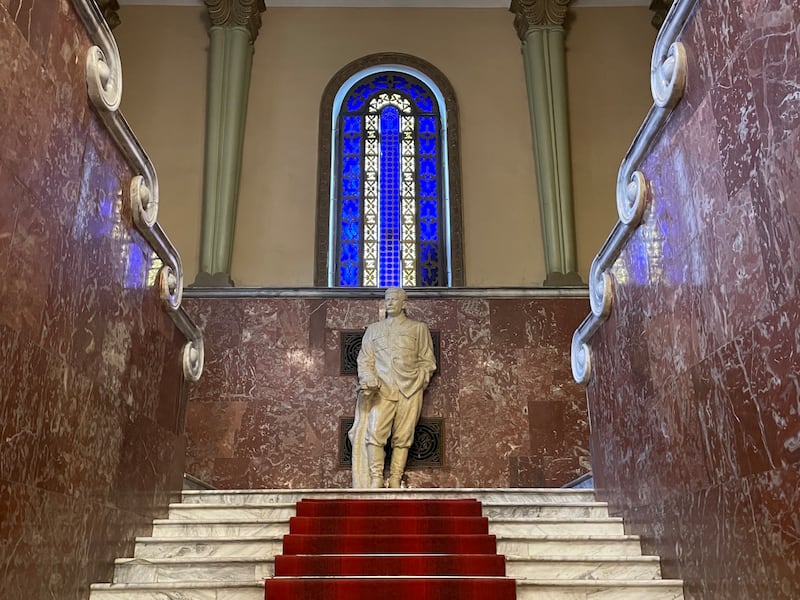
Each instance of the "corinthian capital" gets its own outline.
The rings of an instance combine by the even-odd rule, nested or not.
[[[256,40],[261,24],[261,13],[266,11],[265,0],[204,0],[208,11],[212,26],[225,27],[244,27],[249,30],[252,42]]]
[[[526,33],[533,27],[563,26],[570,0],[511,0],[510,11],[515,14],[514,25],[520,40],[524,41]]]

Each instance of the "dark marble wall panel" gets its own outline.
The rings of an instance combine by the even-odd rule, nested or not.
[[[356,377],[340,374],[340,331],[361,329],[380,317],[381,299],[338,298],[188,298],[184,302],[188,312],[204,330],[206,360],[203,380],[192,389],[188,411],[188,472],[219,487],[248,488],[350,487],[350,471],[338,467],[338,419],[353,415]],[[572,381],[569,360],[571,333],[586,313],[588,300],[576,298],[411,298],[408,314],[441,333],[441,362],[425,397],[423,415],[444,418],[446,467],[407,471],[408,485],[415,487],[452,487],[561,486],[588,470],[588,424],[584,391]]]
[[[611,316],[593,338],[594,376],[588,388],[595,481],[599,494],[627,519],[632,532],[643,534],[645,550],[662,555],[665,575],[685,579],[687,599],[800,599],[800,495],[797,491],[800,468],[800,282],[800,35],[800,6],[792,0],[729,0],[701,3],[683,36],[690,62],[687,92],[643,168],[650,182],[650,203],[642,224],[614,266],[614,304]]]
[[[89,41],[69,2],[0,1],[0,406],[0,597],[12,599],[84,599],[91,581],[109,581],[114,557],[131,554],[133,535],[147,532],[153,517],[164,513],[171,494],[180,489],[185,449],[183,426],[186,396],[179,357],[184,340],[162,308],[149,278],[154,253],[134,229],[125,205],[131,173],[87,102],[84,60]]]

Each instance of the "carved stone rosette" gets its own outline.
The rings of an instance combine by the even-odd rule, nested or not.
[[[533,27],[563,27],[569,5],[572,0],[512,0],[509,10],[515,14],[514,25],[520,40],[525,41],[526,33]]]
[[[249,31],[251,42],[255,42],[261,26],[261,15],[266,9],[265,0],[204,0],[212,27],[244,27]]]

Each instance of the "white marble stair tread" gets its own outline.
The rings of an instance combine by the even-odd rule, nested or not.
[[[367,490],[329,489],[263,490],[186,490],[182,492],[183,503],[266,504],[282,502],[295,502],[305,499],[454,499],[462,498],[475,499],[484,502],[538,503],[547,502],[577,502],[594,500],[594,491],[569,488],[405,488],[400,490],[384,489]]]
[[[483,515],[492,518],[502,519],[529,518],[601,518],[609,516],[607,503],[601,502],[542,502],[521,504],[517,503],[497,502],[483,502],[482,507]]]
[[[263,580],[274,575],[274,557],[259,558],[247,557],[186,557],[152,558],[124,558],[115,560],[114,583],[145,583],[191,581],[233,581],[242,582]]]
[[[189,582],[169,583],[165,582],[133,584],[92,584],[91,589],[91,600],[98,600],[264,600],[264,582]]]
[[[682,580],[561,580],[517,580],[517,600],[675,600],[684,600]]]
[[[180,537],[136,537],[134,554],[134,558],[200,557],[204,556],[227,557],[271,557],[282,551],[283,535],[269,536]]]
[[[506,556],[506,574],[517,579],[575,579],[586,580],[611,579],[655,580],[661,578],[660,559],[656,556],[575,556],[540,556],[536,557]]]
[[[284,519],[231,519],[209,520],[185,519],[157,519],[153,521],[153,530],[152,537],[178,537],[247,536],[262,536],[282,535],[289,532],[289,518]]]
[[[174,503],[169,505],[169,519],[198,520],[248,520],[252,519],[265,520],[287,520],[296,514],[296,503],[233,504],[227,503]]]
[[[630,535],[520,535],[497,535],[497,553],[509,556],[527,556],[531,557],[552,555],[563,556],[586,555],[627,556],[641,556],[640,536]]]
[[[603,518],[582,518],[556,519],[550,518],[506,519],[492,519],[489,523],[489,533],[497,535],[532,535],[551,534],[560,535],[577,534],[618,535],[624,534],[623,522],[621,518],[605,517]]]

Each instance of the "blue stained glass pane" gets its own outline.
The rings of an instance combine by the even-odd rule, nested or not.
[[[344,129],[345,133],[360,133],[361,121],[360,117],[354,116],[346,116],[344,120]]]
[[[432,179],[430,180],[420,180],[419,184],[420,188],[420,192],[422,196],[430,196],[436,194],[436,181]]]
[[[379,180],[380,198],[379,209],[380,213],[379,250],[379,286],[395,286],[400,284],[400,150],[399,113],[396,107],[389,105],[380,113],[380,165]]]
[[[433,203],[430,201],[420,201],[419,208],[419,215],[422,220],[429,217],[435,217],[435,206],[432,206]]]
[[[361,116],[345,116],[341,124],[342,131],[341,142],[340,191],[341,189],[339,223],[339,286],[357,286],[359,282],[360,257],[361,217],[360,193],[361,189],[361,145],[362,141],[361,128]]]
[[[435,154],[436,148],[436,139],[433,137],[421,137],[419,141],[419,149],[420,153],[427,154]]]
[[[434,159],[430,158],[420,158],[420,173],[424,175],[435,175],[436,171],[436,164]]]
[[[342,266],[340,269],[340,278],[339,285],[343,287],[354,287],[358,285],[358,270],[357,266]]]
[[[440,161],[440,122],[435,98],[426,85],[413,76],[395,72],[384,72],[371,75],[357,82],[346,95],[340,116],[338,170],[339,209],[338,274],[341,285],[360,285],[362,276],[364,211],[364,119],[369,103],[381,93],[397,93],[411,101],[417,129],[415,138],[414,174],[417,197],[416,221],[418,268],[417,285],[441,285],[439,274],[442,266],[439,261],[442,256],[439,215],[441,210]],[[388,104],[379,114],[377,210],[378,214],[378,286],[399,285],[402,279],[401,244],[402,229],[401,202],[402,180],[399,121],[399,109]]]
[[[419,118],[419,133],[436,133],[436,118],[428,116],[428,117],[423,116]]]

